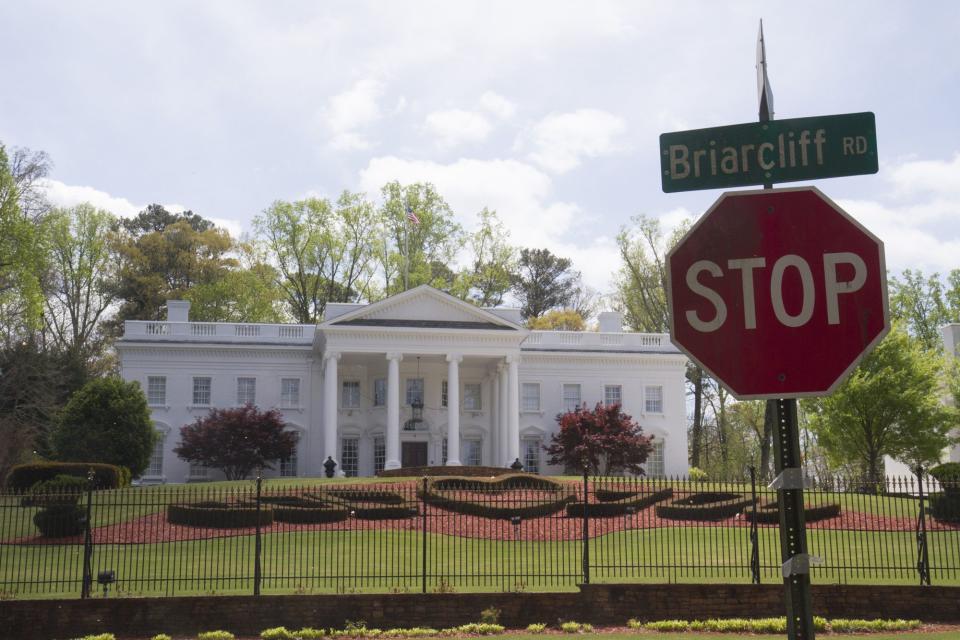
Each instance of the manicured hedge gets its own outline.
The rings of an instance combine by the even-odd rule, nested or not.
[[[38,462],[18,465],[14,466],[6,477],[5,484],[7,488],[16,491],[26,491],[37,483],[52,479],[59,475],[68,475],[86,479],[90,469],[94,470],[94,489],[111,489],[129,485],[130,479],[129,471],[124,467],[114,465],[98,463],[66,462]]]
[[[693,494],[656,507],[656,516],[664,518],[678,520],[694,520],[698,521],[719,520],[731,517],[741,512],[743,508],[753,503],[752,499],[741,494],[721,492],[703,492]]]
[[[27,507],[51,507],[75,505],[86,488],[86,480],[73,476],[59,475],[51,479],[37,483],[30,489],[30,493],[22,498],[21,505]]]
[[[82,506],[74,504],[62,504],[53,506],[49,506],[39,511],[34,515],[33,521],[43,537],[63,537],[77,535],[83,532],[85,527],[85,510]]]
[[[643,494],[639,493],[614,501],[609,499],[604,502],[586,504],[587,513],[591,517],[608,517],[625,515],[631,507],[635,512],[667,499],[673,496],[673,488],[667,488],[656,492]],[[566,512],[568,517],[584,517],[584,502],[574,502],[566,506]]]
[[[614,502],[636,496],[642,492],[638,489],[630,490],[617,490],[600,488],[596,488],[593,493],[596,499],[601,502]]]
[[[451,467],[443,466],[423,466],[419,467],[406,467],[381,471],[375,474],[379,477],[391,478],[398,477],[414,477],[418,478],[427,477],[446,476],[450,474]],[[457,475],[464,477],[492,477],[512,472],[502,467],[476,466],[461,466],[456,468]]]
[[[345,509],[349,514],[358,519],[371,520],[403,519],[417,515],[418,511],[416,503],[407,501],[401,493],[379,490],[375,490],[368,492],[361,490],[345,490],[336,489],[304,494],[306,498],[315,500],[334,508]],[[349,498],[340,497],[347,494]]]
[[[350,516],[350,510],[344,506],[328,504],[311,498],[291,495],[292,496],[265,496],[261,498],[261,508],[265,505],[269,505],[273,509],[274,521],[295,524],[320,524],[344,521]],[[256,503],[254,500],[245,500],[244,505],[255,507]]]
[[[452,512],[494,519],[529,518],[544,517],[563,510],[567,504],[576,498],[562,483],[536,476],[521,474],[510,474],[496,478],[488,479],[461,477],[438,478],[428,482],[426,492],[420,491],[421,500],[433,506]],[[498,500],[497,495],[509,491],[530,491],[540,493],[517,497],[507,494]],[[491,494],[492,498],[488,501],[476,501],[471,494]]]
[[[804,504],[804,518],[807,523],[814,522],[839,516],[841,509],[838,503],[830,503],[820,505]],[[759,504],[756,513],[756,521],[761,524],[779,524],[779,501],[771,501]],[[743,515],[749,521],[753,516],[753,508],[749,504],[743,510]]]
[[[256,507],[243,504],[209,501],[167,505],[167,520],[172,524],[211,528],[239,528],[256,526],[258,519],[261,526],[270,525],[274,519],[274,512],[272,507],[268,505],[261,505],[259,513]]]

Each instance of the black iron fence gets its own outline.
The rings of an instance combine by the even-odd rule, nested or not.
[[[224,485],[182,485],[39,494],[0,494],[0,597],[87,597],[101,594],[142,595],[549,590],[571,588],[583,582],[780,582],[776,492],[755,481],[694,481],[683,478],[633,479],[624,478],[550,479],[530,475],[499,480],[441,478],[359,484],[319,481],[295,486],[279,479]],[[960,487],[943,487],[927,478],[910,477],[872,482],[835,478],[820,482],[806,491],[806,516],[810,553],[820,559],[810,570],[814,583],[960,584]]]

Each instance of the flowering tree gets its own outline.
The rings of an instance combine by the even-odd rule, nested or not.
[[[223,471],[229,480],[242,479],[258,468],[272,468],[273,461],[288,457],[294,452],[297,441],[297,433],[284,430],[284,424],[280,412],[275,409],[264,412],[259,411],[255,406],[248,404],[242,407],[226,409],[211,409],[208,415],[182,427],[180,431],[182,442],[173,450],[181,459]]]
[[[629,415],[624,413],[619,404],[605,405],[598,403],[593,411],[588,410],[585,405],[573,411],[556,416],[561,430],[552,436],[550,445],[544,448],[550,456],[549,464],[585,470],[598,474],[603,464],[603,473],[608,474],[614,471],[623,470],[638,474],[644,474],[642,466],[652,449],[652,437],[643,435],[641,426]]]

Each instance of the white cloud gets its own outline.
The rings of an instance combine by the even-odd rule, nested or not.
[[[371,78],[366,78],[356,82],[351,88],[328,99],[327,104],[320,116],[331,135],[330,144],[333,148],[343,150],[353,150],[370,148],[371,143],[362,131],[381,118],[379,100],[383,93],[384,89],[381,83]]]
[[[495,92],[487,91],[481,96],[480,101],[481,107],[501,119],[509,119],[515,114],[516,110],[515,104]]]
[[[57,180],[47,179],[44,184],[48,200],[56,207],[71,207],[83,203],[88,203],[97,208],[106,210],[118,216],[127,218],[137,215],[144,207],[133,204],[125,198],[113,196],[105,192],[89,186],[69,185]]]
[[[953,196],[960,196],[960,153],[956,153],[952,161],[930,160],[910,160],[892,168],[887,174],[888,179],[893,183],[896,194],[902,196],[927,192]]]
[[[436,137],[438,146],[444,149],[448,149],[464,143],[480,142],[486,139],[492,129],[490,122],[480,113],[458,109],[452,109],[429,113],[425,122],[425,129],[432,135]]]
[[[596,109],[581,109],[573,112],[548,115],[533,127],[529,137],[535,149],[529,156],[536,163],[553,172],[562,173],[579,166],[583,157],[597,157],[615,152],[623,148],[620,139],[626,131],[626,125],[622,119],[608,112]]]

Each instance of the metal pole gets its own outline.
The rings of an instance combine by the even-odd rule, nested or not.
[[[262,547],[260,514],[261,508],[262,482],[262,474],[260,469],[256,479],[256,508],[255,543],[254,574],[254,586],[253,593],[256,597],[260,595],[261,581],[261,551]]]
[[[584,584],[590,584],[589,555],[589,513],[588,490],[588,468],[584,465],[583,474],[583,508],[582,531],[583,542],[582,559],[582,566],[583,580]]]
[[[777,399],[777,427],[774,439],[778,492],[780,537],[783,580],[786,592],[787,625],[788,637],[792,640],[813,640],[814,630],[810,591],[809,562],[804,513],[803,478],[802,474],[796,399]]]
[[[91,563],[93,547],[92,542],[92,499],[94,480],[94,472],[92,468],[88,471],[87,480],[86,511],[85,515],[84,532],[84,553],[83,557],[81,598],[86,599],[90,597],[91,592],[92,578]]]
[[[422,480],[421,509],[421,527],[422,549],[422,593],[427,593],[427,555],[428,551],[427,532],[427,505],[426,498],[428,487],[428,479],[425,475]]]
[[[919,485],[919,509],[917,529],[917,548],[918,552],[917,567],[921,585],[931,586],[931,581],[929,567],[929,562],[926,529],[925,498],[923,484],[923,476],[924,472],[923,468],[918,466],[916,472]]]
[[[751,554],[750,566],[752,583],[757,584],[761,583],[759,559],[758,536],[757,509],[756,476],[756,468],[753,466],[749,467],[751,483],[752,511],[750,530]]]

